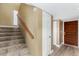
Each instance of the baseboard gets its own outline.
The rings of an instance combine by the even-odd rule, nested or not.
[[[62,43],[60,45],[56,44],[53,44],[59,48],[63,45]]]
[[[68,45],[70,44],[64,44],[64,45],[76,48],[79,48],[78,46]]]

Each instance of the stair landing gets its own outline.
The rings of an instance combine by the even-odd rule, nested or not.
[[[0,56],[31,56],[31,55],[27,47],[22,47],[25,45],[21,44],[19,44],[17,45],[11,46],[3,48],[0,49]]]

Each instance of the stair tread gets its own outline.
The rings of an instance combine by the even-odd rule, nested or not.
[[[18,36],[8,36],[0,37],[1,38],[5,38],[8,37],[6,38],[13,37],[24,37],[20,35]]]
[[[16,40],[4,41],[0,42],[0,48],[5,47],[6,47],[19,44],[23,44],[25,43],[21,40],[23,39],[18,39],[20,40]]]
[[[0,40],[0,42],[3,42],[8,41],[6,42],[11,41],[13,40],[10,39],[6,40]],[[22,40],[20,39],[13,39],[16,40]]]
[[[9,46],[0,48],[0,50],[3,49],[10,48],[14,46],[20,46],[20,45],[24,46],[26,44],[23,43],[21,44],[20,44]]]
[[[0,27],[0,50],[3,49],[7,49],[12,47],[15,46],[23,45],[24,46],[23,44],[25,44],[24,38],[20,30],[20,28],[16,27],[17,28],[13,27]],[[2,53],[5,51],[1,52]]]
[[[11,56],[15,56],[13,55],[18,56],[16,55],[22,56],[27,55],[31,55],[29,51],[29,50],[25,44],[17,44],[19,45],[15,45],[7,47],[3,48],[5,47],[1,48],[0,49],[0,57],[1,55],[4,56],[2,55],[6,56],[4,55]],[[24,46],[26,47],[23,47]]]
[[[15,29],[20,27],[16,26],[0,26],[0,28],[15,28]]]
[[[20,30],[5,30],[7,29],[3,30],[5,29],[0,29],[0,32],[20,32]]]
[[[1,34],[12,34],[14,33],[9,33],[11,32],[7,33],[3,32],[4,33],[0,33]],[[13,32],[16,33],[22,33],[20,32]]]
[[[18,40],[23,39],[25,38],[21,36],[19,37],[12,37],[14,38],[8,37],[0,37],[0,42],[5,41],[16,40],[17,39]]]
[[[19,33],[0,33],[0,37],[11,36],[19,36],[23,33],[17,32]]]

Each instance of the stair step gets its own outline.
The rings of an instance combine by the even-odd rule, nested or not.
[[[21,28],[17,28],[7,27],[0,27],[0,32],[9,32],[20,31],[19,29]]]
[[[11,33],[13,32],[7,33],[3,32],[5,33],[0,33],[0,37],[7,36],[15,36],[23,34],[20,32],[15,32]]]
[[[23,42],[22,44],[12,45],[0,48],[0,50],[8,49],[14,47],[26,48],[27,47]]]
[[[23,44],[24,43],[23,39],[16,39],[16,40],[4,41],[0,42],[0,48],[10,46],[19,44]]]
[[[23,39],[24,42],[24,38],[22,37],[10,38],[9,37],[3,38],[5,37],[0,37],[0,42],[7,41],[14,40],[18,40]]]
[[[20,30],[0,30],[0,32],[20,32]]]
[[[24,37],[20,35],[18,36],[8,36],[0,37],[0,39],[5,38],[3,39],[8,38],[13,39],[18,38],[22,38]]]
[[[0,27],[0,55],[5,55],[8,51],[12,51],[15,52],[17,50],[15,49],[19,50],[16,48],[22,48],[26,47],[26,45],[24,46],[25,43],[24,38],[20,30],[20,28],[16,27],[17,28],[13,27]],[[25,54],[25,53],[24,52],[24,54]],[[8,53],[8,55],[9,55],[9,54]],[[15,53],[15,55],[16,55],[16,54]]]
[[[21,48],[22,50],[22,47],[20,47],[25,45],[23,44],[18,44],[16,45],[8,46],[0,48],[0,56],[3,55],[4,55],[9,52],[11,52],[12,49],[13,53],[14,52],[19,49],[16,48]],[[15,51],[13,51],[13,50],[14,50]]]
[[[10,32],[8,33],[2,32],[4,33],[0,33],[1,34],[17,34],[22,32],[12,32],[14,33]]]
[[[27,47],[22,47],[26,45],[24,44],[17,44],[19,45],[15,45],[6,47],[0,48],[0,57],[1,55],[4,56],[2,55],[7,56],[5,55],[9,56],[12,55],[10,56],[15,56],[20,55],[18,56],[24,55],[28,55],[29,54],[30,56],[29,51]]]
[[[12,30],[17,30],[21,28],[17,28],[5,27],[0,27],[0,29]]]
[[[0,39],[0,42],[6,41],[10,41],[12,39]],[[17,40],[18,40],[22,39],[20,38],[18,39]],[[13,39],[15,40],[17,39]]]
[[[0,26],[0,28],[5,29],[21,29],[19,27],[15,26]]]

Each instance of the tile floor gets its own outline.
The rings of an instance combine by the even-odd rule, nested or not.
[[[18,45],[9,47],[3,48],[0,49],[0,56],[31,56],[31,55],[27,47],[22,47],[24,46],[20,44]]]

